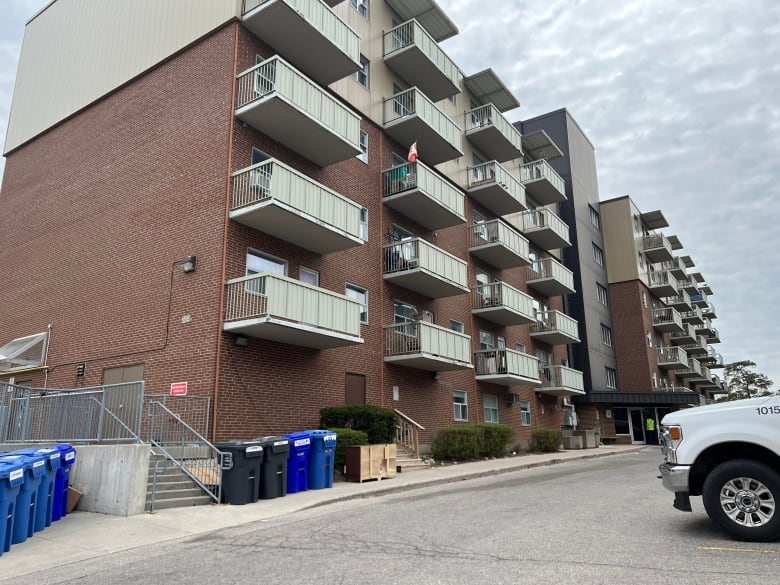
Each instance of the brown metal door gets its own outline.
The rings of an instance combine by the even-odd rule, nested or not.
[[[366,405],[366,381],[364,375],[356,374],[346,373],[345,378],[345,405]]]

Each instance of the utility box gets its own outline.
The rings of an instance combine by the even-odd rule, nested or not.
[[[362,482],[366,480],[381,479],[395,477],[397,461],[395,444],[375,444],[373,445],[347,446],[345,459],[346,469],[346,480]]]

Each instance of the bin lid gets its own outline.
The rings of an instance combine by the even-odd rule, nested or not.
[[[326,430],[310,430],[306,432],[308,432],[311,436],[314,441],[323,441],[327,446],[331,446],[336,444],[337,439],[337,435],[334,431]]]
[[[291,449],[301,450],[304,451],[310,448],[311,444],[311,434],[307,431],[290,433],[283,436],[289,440]]]
[[[288,438],[280,436],[268,436],[255,439],[261,442],[267,450],[275,454],[280,453],[285,453],[289,452],[290,446],[290,442]]]
[[[61,465],[61,455],[59,450],[54,448],[27,448],[14,451],[8,454],[40,455],[43,456],[48,464],[48,468],[52,470],[60,469]]]
[[[0,480],[7,480],[11,488],[12,487],[16,487],[24,483],[24,468],[22,464],[8,461],[0,461]]]
[[[61,462],[67,465],[71,465],[75,462],[76,456],[76,452],[75,448],[71,445],[66,443],[61,443],[50,446],[51,448],[60,450]]]
[[[12,454],[14,453],[0,456],[0,461],[16,463],[20,465],[26,470],[30,471],[33,477],[42,477],[46,471],[46,459],[43,455],[25,454]]]
[[[235,452],[243,452],[246,457],[256,457],[262,455],[264,447],[258,440],[233,440],[225,442],[214,444],[217,449]]]

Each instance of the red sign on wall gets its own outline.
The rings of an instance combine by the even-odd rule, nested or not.
[[[187,395],[187,390],[188,382],[178,382],[176,383],[171,383],[170,388],[170,396],[183,396]]]

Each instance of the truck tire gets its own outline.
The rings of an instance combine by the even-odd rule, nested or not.
[[[711,471],[704,482],[702,494],[704,507],[711,520],[734,539],[742,541],[768,542],[780,539],[780,474],[765,464],[750,460],[739,459],[722,463]]]

